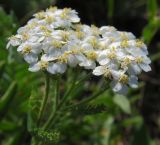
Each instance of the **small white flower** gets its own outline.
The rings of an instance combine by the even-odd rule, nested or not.
[[[38,55],[41,51],[41,45],[38,43],[24,43],[20,45],[17,49],[17,51],[22,53],[24,56],[24,60],[29,63],[33,63],[38,61]]]
[[[126,75],[124,71],[114,71],[112,72],[113,80],[111,83],[111,86],[113,90],[114,91],[120,94],[124,94],[125,95],[128,91],[128,85],[133,88],[137,88],[138,84],[138,83],[137,79],[138,80],[136,76],[130,76]]]
[[[20,35],[16,34],[18,35],[12,36],[9,38],[9,43],[8,41],[6,48],[7,46],[7,50],[10,46],[17,46],[21,44],[21,35]]]

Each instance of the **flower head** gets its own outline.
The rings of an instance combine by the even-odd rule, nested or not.
[[[80,24],[80,19],[78,16],[76,11],[69,8],[59,9],[56,7],[49,7],[46,11],[42,11],[34,14],[32,19],[30,19],[26,25],[18,29],[16,35],[10,37],[6,48],[13,47],[17,47],[17,51],[23,56],[25,61],[29,64],[29,71],[36,72],[42,70],[52,74],[63,73],[67,70],[67,67],[74,67],[79,66],[85,69],[93,70],[93,75],[99,76],[102,75],[107,79],[110,80],[113,91],[125,94],[127,91],[129,86],[133,88],[137,87],[137,76],[142,70],[146,72],[150,71],[151,69],[150,65],[151,61],[148,56],[148,51],[146,45],[142,41],[138,39],[130,32],[118,31],[115,27],[111,26],[103,26],[99,28],[94,25],[89,26],[84,24]]]

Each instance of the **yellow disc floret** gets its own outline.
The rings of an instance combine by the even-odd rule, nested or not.
[[[121,67],[124,68],[130,64],[131,63],[131,59],[127,57],[126,56],[123,60],[122,64],[121,62]]]
[[[86,52],[87,59],[88,58],[94,60],[98,57],[97,56],[96,52],[92,51],[88,51],[90,52]]]
[[[120,79],[119,77],[119,82],[125,84],[127,84],[129,80],[128,76],[125,74],[121,74]]]
[[[45,12],[43,11],[36,13],[35,16],[37,19],[44,19],[45,17]]]
[[[39,65],[41,69],[46,69],[47,68],[49,63],[46,61],[41,61],[40,60]]]
[[[143,62],[143,58],[142,57],[138,57],[134,60],[137,61],[135,62],[139,64]]]
[[[92,46],[94,48],[98,48],[98,42],[96,38],[94,37],[88,41]]]
[[[55,23],[55,18],[52,16],[47,16],[45,19],[45,21],[49,24],[53,23],[54,21]]]
[[[54,47],[59,49],[62,48],[63,45],[60,41],[54,40],[51,42],[52,47],[53,45]]]
[[[129,45],[128,40],[123,40],[120,44],[121,49],[122,48],[126,48],[130,46]]]
[[[30,48],[32,47],[28,45],[24,47],[22,51],[23,54],[27,54],[30,53],[32,48]]]
[[[116,57],[116,53],[114,51],[109,53],[108,52],[107,57],[110,59],[115,59]]]
[[[142,48],[144,44],[143,41],[142,41],[138,39],[136,41],[136,47],[138,48]]]

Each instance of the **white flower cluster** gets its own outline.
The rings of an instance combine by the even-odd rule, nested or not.
[[[24,59],[29,65],[29,71],[35,72],[41,70],[45,70],[52,74],[63,73],[66,71],[67,67],[73,67],[80,66],[89,69],[93,70],[93,74],[97,76],[102,75],[107,78],[111,80],[111,85],[114,91],[123,94],[127,92],[128,85],[136,89],[138,81],[137,75],[143,70],[147,72],[151,70],[150,66],[151,60],[147,57],[148,53],[146,45],[141,41],[135,38],[135,37],[132,33],[128,32],[117,31],[114,27],[110,26],[104,26],[100,28],[93,25],[92,26],[84,25],[80,24],[80,19],[78,16],[76,11],[68,8],[60,9],[55,8],[57,7],[51,7],[45,11],[40,12],[35,14],[33,18],[24,26],[18,29],[17,34],[11,37],[8,43],[7,48],[11,46],[18,46],[17,51],[23,55]]]

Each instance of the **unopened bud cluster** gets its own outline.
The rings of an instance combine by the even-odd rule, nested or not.
[[[132,33],[128,32],[118,31],[114,27],[110,26],[103,26],[99,28],[93,25],[91,26],[80,24],[80,19],[78,16],[76,11],[68,8],[60,9],[55,8],[57,7],[49,7],[46,11],[42,11],[33,15],[35,17],[28,21],[26,25],[18,29],[17,34],[11,37],[10,38],[7,47],[14,46],[18,47],[17,51],[23,55],[24,59],[29,65],[29,71],[35,72],[41,70],[45,70],[52,74],[56,74],[58,73],[62,74],[66,71],[67,67],[73,67],[80,66],[85,69],[89,69],[93,71],[93,74],[97,76],[102,75],[111,81],[111,85],[114,91],[123,94],[127,92],[128,85],[129,86],[136,89],[138,82],[137,76],[142,70],[146,72],[151,70],[150,66],[151,60],[147,57],[148,53],[146,45],[140,40],[136,39]]]

